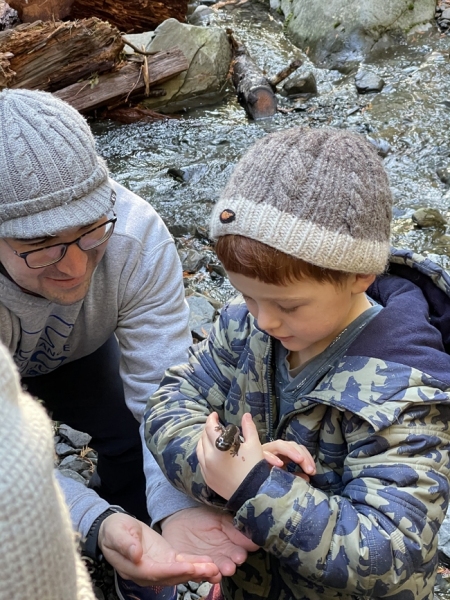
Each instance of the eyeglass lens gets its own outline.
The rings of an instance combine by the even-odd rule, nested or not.
[[[66,252],[68,244],[59,244],[31,252],[25,259],[29,267],[36,268],[48,266],[62,259]],[[76,242],[80,249],[86,251],[94,248],[102,244],[112,235],[115,223],[115,219],[113,223],[110,221],[88,232],[82,236]]]

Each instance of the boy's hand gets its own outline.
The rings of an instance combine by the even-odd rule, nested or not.
[[[304,473],[294,473],[308,482],[311,475],[316,474],[316,469],[314,459],[304,445],[300,445],[293,441],[288,441],[279,439],[262,445],[264,457],[269,464],[285,469],[286,463],[293,462],[299,465]]]
[[[213,413],[208,416],[204,430],[197,446],[197,455],[204,480],[209,487],[225,499],[229,500],[250,471],[264,458],[263,447],[259,440],[258,433],[249,412],[242,416],[242,434],[245,441],[240,445],[239,454],[235,457],[229,452],[224,452],[216,448],[215,444],[219,422],[217,413]]]

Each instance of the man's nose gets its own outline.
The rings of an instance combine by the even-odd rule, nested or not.
[[[60,272],[75,278],[82,277],[86,272],[88,257],[87,253],[80,249],[77,244],[72,244],[67,247],[65,256],[55,265]]]

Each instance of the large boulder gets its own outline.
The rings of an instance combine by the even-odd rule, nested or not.
[[[397,34],[407,32],[416,26],[431,21],[434,17],[436,0],[330,0],[324,2],[301,0],[279,0],[281,9],[285,16],[286,31],[296,45],[308,52],[309,56],[317,65],[332,68],[340,68],[352,61],[357,62],[370,52],[381,38],[389,36],[395,38]]]
[[[166,92],[165,96],[147,98],[143,103],[146,108],[155,109],[165,112],[173,112],[185,108],[189,108],[219,101],[224,95],[230,63],[232,57],[231,48],[226,33],[222,29],[211,27],[202,27],[179,23],[176,19],[168,19],[156,29],[150,43],[145,49],[150,52],[164,51],[177,46],[183,53],[189,62],[188,70],[160,85]],[[126,36],[131,42],[134,36]]]

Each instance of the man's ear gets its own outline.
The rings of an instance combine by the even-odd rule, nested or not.
[[[376,275],[372,274],[356,274],[354,282],[352,288],[353,293],[357,294],[358,293],[365,293],[368,288],[376,279]]]

